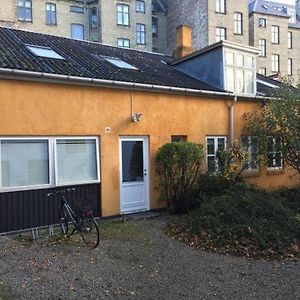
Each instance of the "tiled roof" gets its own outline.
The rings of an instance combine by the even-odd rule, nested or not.
[[[154,53],[103,45],[91,42],[75,40],[67,38],[42,34],[2,27],[0,27],[0,68],[12,69],[72,76],[84,77],[125,82],[177,87],[213,91],[219,91],[218,89],[188,76],[178,71],[170,65],[173,60],[171,57]],[[51,48],[64,58],[64,60],[54,59],[36,56],[26,48],[26,44]],[[103,58],[105,56],[118,58],[134,66],[138,70],[119,68],[110,63]]]
[[[152,10],[155,14],[155,12],[166,13],[167,9],[167,7],[165,3],[163,1],[159,0],[152,0]]]
[[[281,17],[290,18],[290,15],[288,15],[288,9],[294,9],[295,11],[295,6],[291,5],[284,4],[284,0],[282,0],[282,3],[268,1],[262,0],[250,0],[249,3],[249,14],[254,13],[258,13],[277,16]],[[295,23],[293,23],[289,22],[289,27],[298,28],[300,28],[300,21],[297,17]]]

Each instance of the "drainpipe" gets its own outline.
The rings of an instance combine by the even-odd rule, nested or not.
[[[234,143],[234,106],[237,101],[237,96],[234,96],[233,102],[231,103],[229,107],[230,121],[230,139],[231,147],[233,147]]]

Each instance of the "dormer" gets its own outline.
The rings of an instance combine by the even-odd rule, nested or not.
[[[223,90],[239,95],[248,95],[246,96],[256,95],[257,90],[256,85],[256,57],[259,53],[258,49],[248,46],[238,44],[227,41],[221,41],[181,58],[174,61],[173,66],[178,70],[194,78]]]

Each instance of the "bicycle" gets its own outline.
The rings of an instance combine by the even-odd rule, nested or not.
[[[61,230],[64,236],[69,237],[73,235],[77,230],[82,238],[85,244],[93,249],[97,247],[99,244],[100,237],[98,224],[93,216],[93,211],[87,208],[82,209],[78,209],[80,213],[75,213],[67,201],[65,195],[67,193],[75,190],[75,188],[70,188],[52,192],[47,194],[48,197],[58,195],[60,203],[59,204],[59,221]],[[74,228],[70,233],[69,231],[69,224],[73,224]]]

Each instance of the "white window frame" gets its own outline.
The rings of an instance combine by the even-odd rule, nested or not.
[[[288,58],[288,75],[291,76],[293,75],[293,59],[292,58]]]
[[[21,21],[27,22],[31,22],[33,21],[32,4],[32,0],[18,0],[17,9],[18,9],[17,14],[18,12],[18,20]],[[26,18],[26,10],[27,10],[30,9],[30,18]],[[21,17],[20,16],[20,10],[24,11],[24,14],[25,18]],[[29,5],[29,7],[26,7],[27,2]],[[22,5],[18,5],[20,4],[21,1],[22,3]]]
[[[216,27],[216,42],[218,42],[222,40],[226,40],[227,38],[227,34],[226,30],[227,31],[225,27]]]
[[[292,49],[293,47],[293,33],[290,31],[288,31],[288,49]]]
[[[141,23],[137,23],[136,26],[136,44],[139,45],[146,45],[146,25]]]
[[[145,15],[146,9],[146,4],[144,0],[136,0],[136,12],[139,13],[144,13]]]
[[[272,150],[274,151],[270,152],[268,150],[267,155],[267,170],[282,170],[283,168],[283,161],[282,156],[282,151],[277,151],[281,153],[281,165],[279,166],[275,166],[276,162],[276,160],[274,156],[273,159],[273,166],[271,167],[268,165],[269,155],[271,153],[275,154],[276,152],[276,141],[276,137],[273,137],[269,136],[268,139],[272,139],[272,144],[273,148]],[[282,141],[281,142],[282,144]]]
[[[117,38],[117,46],[123,48],[130,48],[130,39],[124,38]],[[125,44],[123,43],[128,42],[128,46],[123,45]]]
[[[275,25],[272,25],[271,28],[271,40],[272,44],[280,44],[280,30],[279,26]]]
[[[272,61],[271,59],[272,66],[272,70],[271,68],[272,72],[273,72],[277,73],[280,72],[280,56],[277,54],[272,54]]]
[[[262,76],[266,76],[267,72],[265,67],[260,67],[259,70],[259,74],[264,75]]]
[[[51,25],[49,26],[57,25],[57,7],[55,3],[51,2],[46,2],[46,25]],[[50,22],[48,22],[48,15],[50,16],[49,19]],[[54,16],[54,23],[53,20],[53,14]],[[51,9],[55,8],[54,9],[54,10]]]
[[[252,158],[253,152],[252,154],[252,139],[258,137],[253,136],[245,135],[240,138],[247,138],[247,148],[244,147],[241,142],[242,149],[245,149],[250,155],[250,157],[247,163],[248,165],[248,167],[243,171],[248,172],[258,172],[259,170],[259,165],[258,161],[256,161],[257,167],[255,168],[251,167]],[[254,154],[258,155],[258,150],[256,154],[255,152]],[[241,140],[242,142],[242,139]],[[258,145],[257,146],[258,148]]]
[[[80,40],[84,40],[85,38],[85,28],[83,24],[77,23],[71,23],[71,38],[73,39]],[[74,37],[73,34],[73,29],[76,25],[77,28],[81,28],[82,30],[82,36],[80,37]]]
[[[243,14],[240,12],[234,12],[234,34],[237,35],[243,35]]]
[[[126,26],[130,26],[130,8],[128,4],[117,3],[117,25]],[[128,22],[124,21],[126,20],[125,15],[127,15]],[[121,22],[119,22],[119,14],[121,17]],[[125,10],[126,7],[126,12]]]
[[[216,0],[216,13],[219,13],[226,14],[226,0]]]
[[[100,177],[100,166],[99,137],[95,136],[71,136],[39,137],[29,137],[25,136],[19,137],[5,137],[1,136],[0,139],[0,193],[7,192],[15,191],[32,190],[38,189],[51,188],[63,186],[78,185],[98,183],[101,182]],[[2,173],[1,166],[1,141],[48,141],[49,169],[49,184],[30,185],[26,186],[1,187],[2,178],[1,180]],[[57,147],[56,140],[94,140],[96,147],[96,173],[97,179],[95,180],[80,181],[74,182],[69,182],[58,184],[57,167]]]
[[[266,39],[259,39],[259,49],[260,51],[259,56],[262,57],[266,57]]]
[[[224,139],[224,146],[225,144],[224,150],[228,149],[227,148],[227,136],[206,136],[206,141],[205,139],[206,145],[205,143],[206,151],[206,167],[208,171],[208,157],[214,157],[215,159],[216,168],[215,172],[217,172],[219,171],[218,164],[217,154],[218,148],[218,139]],[[207,148],[208,143],[208,139],[214,139],[214,147],[215,151],[213,155],[212,154],[208,154],[208,146]]]
[[[258,19],[258,26],[264,28],[266,28],[266,18],[262,18],[262,17]]]

